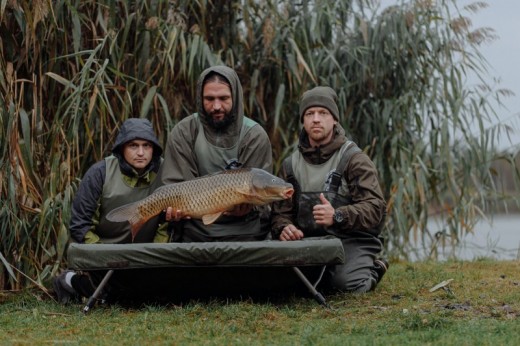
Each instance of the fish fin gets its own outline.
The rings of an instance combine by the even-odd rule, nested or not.
[[[147,220],[143,220],[141,221],[131,225],[131,230],[132,240],[133,242],[137,234],[140,230],[143,225],[146,221]]]
[[[127,204],[114,209],[107,214],[106,217],[107,220],[113,222],[127,222],[131,225],[131,229],[132,239],[133,240],[139,231],[142,225],[150,218],[146,219],[140,214],[138,201],[133,203]]]
[[[247,186],[238,186],[240,187],[235,187],[235,192],[237,192],[243,195],[248,197],[252,196],[251,188]]]
[[[204,224],[207,225],[214,223],[222,214],[224,212],[216,212],[218,213],[208,214],[204,215],[202,218]]]

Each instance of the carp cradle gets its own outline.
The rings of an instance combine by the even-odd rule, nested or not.
[[[97,287],[94,293],[89,299],[83,310],[86,314],[101,296],[107,283],[116,284],[117,294],[130,299],[145,297],[151,299],[160,297],[169,300],[179,300],[210,296],[267,296],[275,294],[300,293],[310,294],[321,304],[327,306],[325,299],[316,288],[327,265],[331,265],[344,263],[344,250],[340,239],[330,236],[294,241],[279,241],[275,240],[240,242],[108,244],[70,244],[67,253],[69,268],[89,273]]]

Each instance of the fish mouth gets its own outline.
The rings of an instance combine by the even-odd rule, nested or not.
[[[284,191],[283,190],[282,196],[285,198],[283,199],[287,199],[291,198],[294,193],[294,188],[289,188]]]

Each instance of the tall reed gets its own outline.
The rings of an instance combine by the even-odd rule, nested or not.
[[[443,241],[458,240],[494,203],[505,199],[490,168],[497,155],[494,145],[501,129],[484,130],[484,121],[497,117],[490,105],[489,98],[507,96],[508,90],[495,90],[485,84],[473,89],[464,84],[465,75],[471,72],[484,77],[487,65],[478,50],[479,44],[492,38],[492,31],[471,28],[469,20],[450,6],[451,1],[414,1],[375,12],[372,1],[272,1],[231,0],[223,2],[180,0],[115,1],[71,0],[13,0],[0,3],[0,168],[0,288],[16,289],[29,284],[42,285],[63,263],[71,201],[80,178],[89,166],[109,153],[118,126],[128,117],[146,117],[152,121],[163,144],[174,123],[195,110],[195,83],[202,69],[221,62],[236,69],[244,85],[246,113],[262,124],[271,136],[276,168],[295,146],[300,126],[297,114],[298,100],[303,91],[320,83],[337,89],[343,126],[377,164],[389,207],[385,233],[397,256],[406,256],[407,250],[419,240],[433,244],[425,228],[433,205],[447,212],[447,233],[439,235]],[[469,128],[475,122],[482,129],[475,135]],[[478,2],[467,9],[474,12],[485,4]]]

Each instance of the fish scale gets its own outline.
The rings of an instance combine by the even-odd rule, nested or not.
[[[168,200],[167,206],[171,206],[189,213],[194,211],[203,213],[221,202],[232,200],[239,200],[243,197],[239,194],[233,193],[232,188],[235,185],[247,185],[245,178],[249,177],[246,175],[240,175],[242,181],[236,181],[238,176],[230,174],[226,174],[223,181],[219,182],[222,185],[214,187],[211,191],[210,179],[199,179],[190,181],[179,189],[178,194],[175,190],[171,191],[164,190],[164,196],[158,197]],[[191,195],[193,198],[183,198]],[[167,198],[168,195],[174,198]]]
[[[123,222],[128,221],[132,226],[132,234],[134,238],[143,223],[169,207],[182,211],[185,216],[202,219],[206,225],[215,220],[224,212],[239,204],[246,203],[261,205],[291,197],[294,190],[291,184],[263,170],[254,168],[247,168],[224,171],[187,181],[166,185],[157,189],[149,196],[139,201],[116,208],[107,215],[108,220],[114,222]]]

